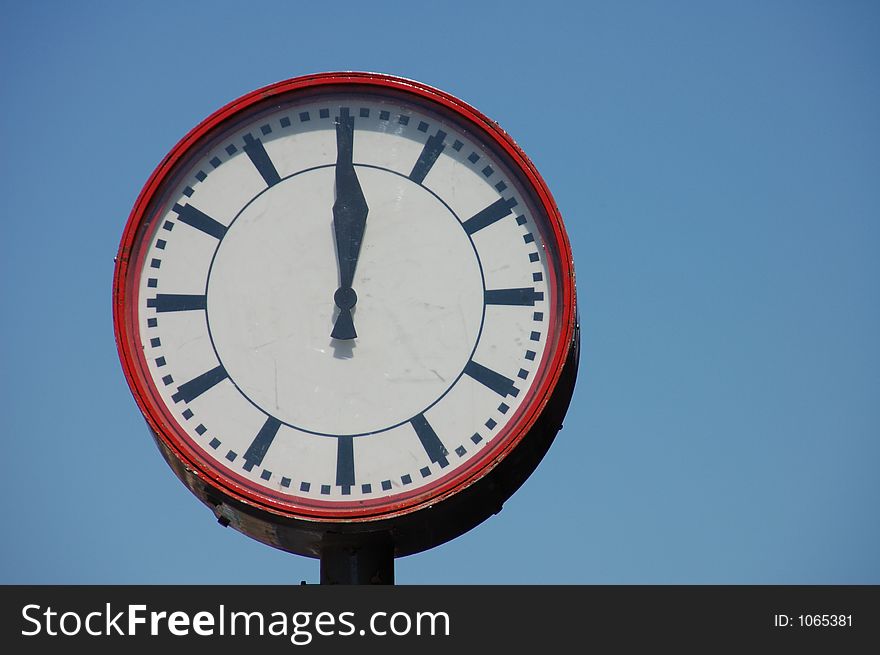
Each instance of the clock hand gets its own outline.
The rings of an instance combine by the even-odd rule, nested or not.
[[[368,211],[368,207],[353,165],[354,118],[350,116],[348,108],[341,108],[339,117],[336,124],[337,150],[335,201],[333,207],[333,218],[337,256],[340,275],[340,284],[334,295],[334,301],[340,311],[331,334],[331,339],[348,340],[358,337],[353,322],[351,311],[357,301],[357,296],[352,287],[353,278],[360,251]]]

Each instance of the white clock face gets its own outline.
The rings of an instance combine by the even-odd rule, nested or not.
[[[324,506],[377,503],[423,491],[472,464],[515,423],[539,376],[557,311],[553,267],[544,245],[551,231],[531,192],[496,150],[455,117],[399,94],[336,91],[288,100],[219,131],[166,185],[145,240],[137,287],[136,320],[148,373],[166,412],[205,460],[251,487],[295,503]]]

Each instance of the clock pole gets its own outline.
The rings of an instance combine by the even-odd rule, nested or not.
[[[336,535],[327,535],[323,540],[320,559],[320,585],[394,585],[394,547],[390,540],[354,540]]]

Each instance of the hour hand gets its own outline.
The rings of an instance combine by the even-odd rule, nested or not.
[[[362,243],[368,209],[365,198],[355,171],[352,158],[354,130],[354,118],[350,116],[347,108],[341,108],[340,115],[336,125],[337,143],[336,184],[333,218],[338,266],[340,275],[339,287],[334,294],[334,301],[340,311],[331,334],[331,338],[343,340],[353,339],[357,337],[351,312],[357,301],[357,295],[352,287],[353,279]]]

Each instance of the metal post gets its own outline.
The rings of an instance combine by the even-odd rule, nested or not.
[[[394,556],[393,545],[389,542],[358,543],[349,541],[329,542],[325,541],[321,551],[320,566],[320,585],[394,585]]]

